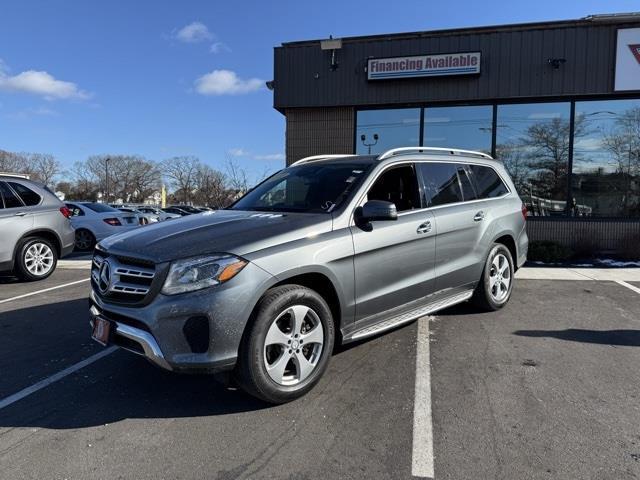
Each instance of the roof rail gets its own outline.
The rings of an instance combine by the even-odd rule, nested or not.
[[[30,179],[30,176],[27,174],[20,173],[2,172],[0,170],[0,176],[4,176],[13,177],[19,178]]]
[[[396,155],[416,153],[423,154],[439,154],[460,155],[471,156],[489,159],[493,159],[491,156],[481,152],[468,150],[449,148],[427,147],[401,147],[388,150],[379,156],[377,160],[383,160]]]
[[[351,157],[356,155],[350,154],[326,154],[322,155],[316,155],[303,158],[289,165],[292,166],[304,163],[315,160],[328,159],[336,158]]]

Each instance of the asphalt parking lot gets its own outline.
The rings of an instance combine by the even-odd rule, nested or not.
[[[478,313],[465,304],[337,352],[322,382],[306,397],[287,405],[270,407],[236,390],[223,387],[206,376],[181,376],[163,372],[128,352],[106,350],[90,341],[87,320],[88,269],[62,268],[46,281],[27,284],[0,277],[0,479],[204,478],[208,479],[281,478],[412,478],[412,473],[425,474],[432,462],[436,479],[627,479],[640,477],[640,293],[610,281],[518,280],[511,303],[499,313]],[[19,399],[14,397],[35,384],[43,387]],[[433,451],[415,451],[414,444]]]

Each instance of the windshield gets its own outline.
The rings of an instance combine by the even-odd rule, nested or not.
[[[104,204],[96,203],[86,203],[82,205],[94,211],[99,213],[110,212],[118,212],[120,211],[116,209]]]
[[[272,176],[256,187],[230,207],[237,210],[274,211],[283,212],[328,213],[338,207],[358,186],[366,176],[371,166],[368,162],[343,162],[307,164],[285,169]]]

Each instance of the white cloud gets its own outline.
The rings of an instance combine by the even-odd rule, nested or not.
[[[227,153],[232,156],[235,157],[240,157],[247,156],[248,152],[242,148],[230,148]]]
[[[28,70],[13,76],[9,75],[8,70],[3,62],[0,59],[0,90],[12,92],[19,92],[32,94],[41,96],[48,100],[61,99],[74,99],[85,100],[91,97],[89,93],[79,89],[75,83],[56,79],[52,75],[45,71]]]
[[[199,21],[195,21],[179,29],[175,34],[175,38],[182,42],[191,43],[197,43],[210,40],[213,40],[214,37],[206,25]]]
[[[211,45],[210,50],[211,53],[216,54],[226,52],[230,52],[231,50],[225,43],[218,41],[216,41]]]
[[[245,157],[250,158],[255,160],[270,161],[281,161],[285,160],[285,155],[281,153],[269,154],[254,154],[244,148],[236,147],[237,148],[232,148],[226,151],[228,154],[234,157]]]
[[[285,159],[285,155],[281,153],[275,153],[277,154],[256,155],[253,158],[257,160],[274,161],[284,161]]]
[[[195,84],[195,88],[198,93],[204,95],[229,95],[244,94],[256,91],[262,89],[264,85],[264,81],[258,78],[240,79],[234,71],[226,70],[215,70],[196,79]]]

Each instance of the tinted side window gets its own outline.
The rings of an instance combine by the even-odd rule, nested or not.
[[[414,209],[421,208],[419,189],[415,171],[413,166],[403,166],[390,169],[382,173],[370,189],[367,195],[367,200],[381,200],[391,202],[395,204],[398,212]]]
[[[509,192],[508,190],[499,176],[492,168],[478,165],[469,165],[469,169],[477,190],[479,198],[493,198],[501,196]]]
[[[32,206],[40,204],[41,199],[40,195],[35,192],[29,188],[21,184],[13,182],[8,182],[13,189],[20,197],[26,206]]]
[[[5,208],[18,208],[23,206],[22,202],[9,187],[5,182],[0,182],[0,193],[4,199]]]
[[[467,201],[474,200],[478,198],[476,194],[475,188],[468,176],[467,171],[463,165],[459,165],[457,169],[458,175],[462,188],[464,200]]]
[[[424,180],[428,203],[431,206],[441,205],[463,201],[463,197],[458,178],[457,169],[457,165],[446,163],[420,163],[419,167]]]

